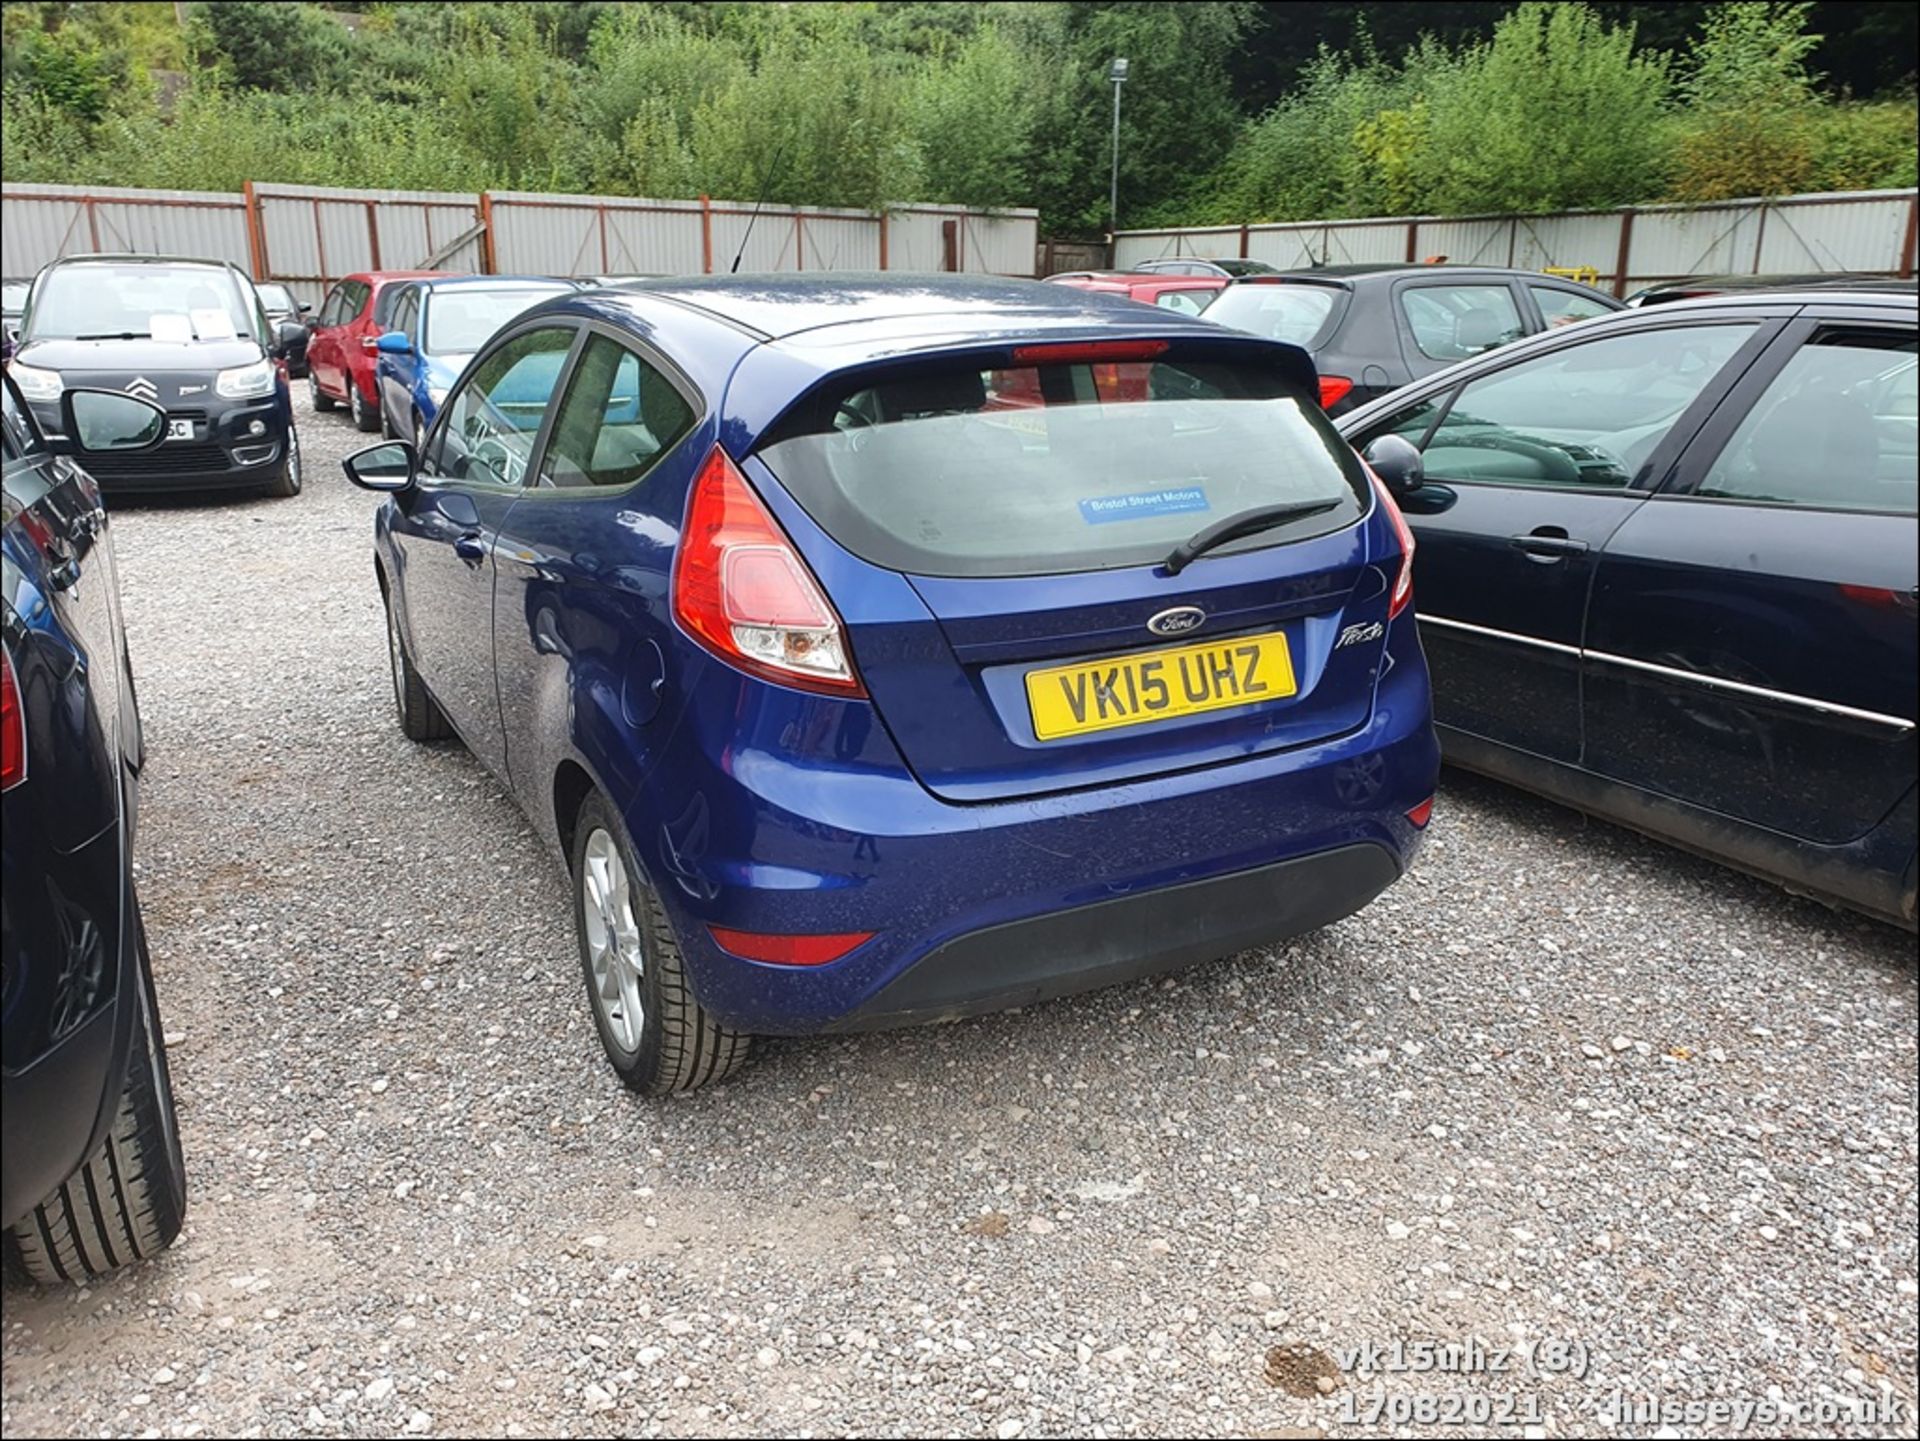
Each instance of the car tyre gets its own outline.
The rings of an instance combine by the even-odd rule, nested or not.
[[[185,1172],[172,1089],[144,931],[135,902],[134,921],[139,958],[136,1008],[126,1070],[111,1125],[98,1150],[29,1214],[5,1233],[6,1267],[44,1285],[90,1281],[135,1260],[155,1257],[173,1241],[182,1227],[186,1200]]]
[[[380,433],[383,440],[396,440],[400,438],[399,433],[393,425],[385,407],[383,398],[380,408]]]
[[[418,743],[448,739],[454,734],[450,723],[416,671],[406,648],[391,598],[382,587],[386,613],[390,667],[397,712],[403,734]]]
[[[289,424],[287,435],[286,454],[278,471],[266,486],[267,494],[277,498],[290,498],[299,494],[303,483],[303,466],[297,428]]]
[[[623,827],[604,798],[595,792],[584,801],[575,824],[571,861],[576,931],[590,1006],[606,1057],[623,1083],[636,1092],[655,1096],[702,1087],[728,1078],[747,1060],[752,1037],[721,1026],[697,1003],[689,983],[682,953],[658,896],[636,865]]]
[[[313,409],[320,413],[330,413],[336,408],[337,402],[322,390],[313,371],[309,367],[307,379],[309,398]]]
[[[411,439],[415,449],[416,456],[424,455],[425,447],[424,443],[427,427],[417,409],[411,412]]]
[[[379,428],[380,417],[375,408],[367,402],[358,383],[349,372],[345,381],[351,418],[357,429],[363,432],[373,432]]]

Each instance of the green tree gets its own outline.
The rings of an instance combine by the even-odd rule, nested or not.
[[[911,113],[914,135],[924,166],[922,198],[985,207],[1005,207],[1029,204],[1028,171],[1038,104],[1028,67],[1014,43],[990,26],[957,43],[950,59],[925,62],[912,88]]]
[[[194,7],[192,41],[198,59],[216,65],[238,87],[270,91],[324,90],[332,87],[347,69],[348,40],[344,29],[310,5],[279,0],[221,0]]]
[[[1807,61],[1819,38],[1805,32],[1810,4],[1770,4],[1762,0],[1733,0],[1712,10],[1680,85],[1686,108],[1674,140],[1672,195],[1678,199],[1699,201],[1793,193],[1813,183],[1819,142],[1818,102]]]
[[[1490,43],[1470,46],[1427,84],[1430,205],[1440,212],[1531,211],[1619,205],[1643,195],[1662,169],[1661,128],[1671,89],[1665,57],[1634,55],[1632,27],[1609,27],[1581,4],[1547,4],[1529,0],[1498,24]]]

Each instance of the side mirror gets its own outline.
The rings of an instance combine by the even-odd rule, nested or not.
[[[1400,435],[1390,433],[1379,436],[1366,447],[1363,457],[1393,496],[1402,497],[1420,489],[1424,481],[1424,465],[1422,453],[1410,442]]]
[[[297,344],[306,339],[308,333],[305,326],[293,321],[282,321],[275,328],[273,344],[269,347],[269,355],[276,359],[285,358]]]
[[[85,389],[69,389],[62,392],[60,404],[63,432],[71,448],[80,452],[131,452],[149,449],[160,444],[167,434],[167,413],[156,405],[124,393]]]
[[[313,308],[311,303],[307,302],[298,302],[298,311],[303,315],[310,313]]]
[[[385,331],[377,338],[376,347],[379,352],[394,355],[411,355],[414,348],[410,339],[403,331]]]
[[[407,441],[394,441],[379,444],[354,453],[343,460],[343,468],[350,481],[361,488],[380,493],[397,493],[411,488],[417,477],[417,457],[411,443]]]

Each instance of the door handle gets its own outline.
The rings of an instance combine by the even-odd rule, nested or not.
[[[1534,559],[1551,562],[1587,552],[1589,548],[1587,542],[1569,537],[1563,528],[1552,526],[1542,526],[1529,533],[1511,536],[1509,544]]]
[[[484,560],[487,554],[487,546],[481,533],[477,531],[469,531],[461,534],[455,539],[453,547],[456,554],[466,561],[477,563]]]

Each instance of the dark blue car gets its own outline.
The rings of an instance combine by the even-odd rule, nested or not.
[[[8,376],[0,386],[0,442],[4,448],[4,507],[0,527],[0,817],[0,1072],[4,1088],[0,1215],[7,1265],[43,1282],[82,1281],[164,1248],[180,1230],[185,1202],[184,1174],[164,1045],[131,867],[143,738],[123,632],[106,512],[95,480],[66,456],[110,450],[130,462],[163,446],[168,415],[156,406],[121,394],[69,389],[61,397],[63,456],[54,452]]]
[[[1811,894],[1913,928],[1916,912],[1916,722],[1920,451],[1915,289],[1903,286],[1725,296],[1627,311],[1535,338],[1444,371],[1340,419],[1340,429],[1369,455],[1394,437],[1422,451],[1399,496],[1421,555],[1422,631],[1432,661],[1436,719],[1449,760],[1509,780]]]
[[[582,293],[522,314],[476,357],[416,456],[408,444],[379,445],[347,462],[354,480],[392,493],[376,518],[375,572],[386,603],[400,723],[416,739],[456,734],[499,776],[570,867],[584,971],[605,1051],[627,1084],[652,1093],[698,1085],[729,1073],[754,1035],[887,1026],[1015,1005],[1229,953],[1340,920],[1404,873],[1428,819],[1438,759],[1411,608],[1411,542],[1394,506],[1315,404],[1313,369],[1299,349],[1065,287],[985,279],[820,276],[689,281]]]
[[[572,282],[544,278],[487,275],[414,280],[402,287],[392,305],[390,327],[378,338],[375,377],[380,403],[382,433],[390,438],[406,437],[418,444],[446,396],[477,350],[503,325],[529,306],[579,288]]]

